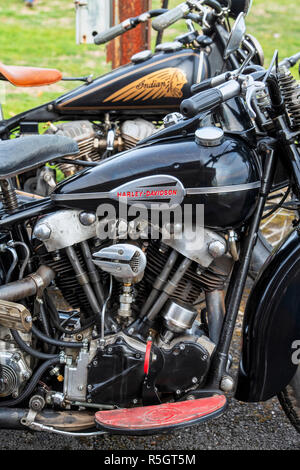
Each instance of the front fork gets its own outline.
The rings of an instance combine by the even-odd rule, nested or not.
[[[264,208],[273,180],[276,161],[274,149],[275,151],[276,139],[268,138],[260,142],[259,147],[259,153],[265,152],[266,156],[266,162],[263,175],[259,198],[256,210],[253,216],[242,246],[240,258],[235,264],[227,292],[226,299],[226,312],[218,344],[213,358],[207,385],[210,388],[219,388],[223,378],[226,378],[227,373],[226,371],[228,360],[230,347],[239,309],[249,270],[253,250],[257,240],[260,222],[263,214]]]

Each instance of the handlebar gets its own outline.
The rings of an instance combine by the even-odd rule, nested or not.
[[[299,52],[288,58],[283,59],[279,64],[279,66],[287,66],[285,67],[290,68],[293,67],[299,60],[300,62],[300,52]]]
[[[198,93],[207,89],[215,87],[238,75],[241,69],[237,69],[230,72],[228,71],[214,77],[206,79],[199,83],[195,84],[191,86],[191,93],[193,94]],[[255,77],[260,77],[266,73],[266,70],[261,66],[253,64],[246,67],[243,71],[244,74],[250,74],[256,79]]]
[[[155,19],[152,23],[152,27],[157,31],[162,31],[180,19],[185,18],[193,9],[197,10],[202,11],[204,5],[208,6],[214,10],[217,16],[221,15],[223,11],[221,4],[216,0],[205,0],[202,2],[195,0],[194,1],[190,0],[190,1],[182,3]]]
[[[251,117],[255,118],[256,114],[251,105],[252,99],[256,92],[265,88],[266,79],[272,104],[279,109],[282,105],[282,99],[276,78],[269,74],[271,70],[272,62],[268,70],[261,69],[253,71],[253,67],[249,66],[250,70],[247,75],[241,73],[241,68],[230,72],[228,71],[215,77],[204,80],[203,82],[192,86],[191,91],[198,93],[182,102],[180,108],[181,113],[189,118],[206,111],[211,110],[228,100],[235,97],[240,96],[244,97]],[[278,65],[285,65],[288,67],[295,65],[300,59],[300,52],[284,60]]]
[[[223,83],[228,79],[226,78],[230,78],[230,73],[226,72],[222,74],[211,78],[206,79],[199,83],[191,86],[191,91],[193,94],[202,92],[203,91],[209,89],[207,88],[212,88],[219,85]]]
[[[139,24],[148,21],[148,19],[161,15],[169,11],[165,9],[154,9],[156,10],[151,10],[133,18],[129,18],[125,20],[121,23],[110,28],[98,34],[94,38],[94,44],[99,45],[104,44],[124,33],[134,28]]]
[[[162,31],[180,19],[185,17],[185,15],[189,13],[190,9],[190,7],[185,3],[181,3],[181,4],[161,15],[154,20],[152,22],[152,27],[157,31]]]
[[[127,19],[121,23],[110,28],[101,33],[97,34],[94,38],[94,42],[96,45],[100,45],[105,43],[113,39],[127,31],[133,28],[133,27],[129,19]]]
[[[128,18],[121,23],[110,28],[98,34],[94,38],[94,44],[99,45],[104,44],[135,27],[139,24],[148,21],[150,18],[157,17],[152,23],[152,27],[156,30],[160,32],[177,21],[182,18],[189,18],[193,21],[199,22],[200,15],[197,15],[190,13],[194,8],[200,10],[199,3],[201,2],[194,0],[195,1],[190,0],[189,2],[184,2],[170,10],[160,8],[162,9],[151,10],[133,18]],[[205,4],[214,10],[218,16],[222,13],[222,8],[220,4],[217,0],[205,0],[201,5]]]
[[[187,117],[193,117],[199,113],[207,111],[218,106],[224,102],[234,97],[239,96],[241,91],[241,87],[238,81],[234,80],[229,80],[229,81],[211,89],[205,90],[195,95],[191,98],[184,100],[181,104],[180,109],[181,113]]]

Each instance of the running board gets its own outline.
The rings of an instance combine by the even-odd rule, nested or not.
[[[147,435],[173,431],[183,427],[191,426],[216,417],[223,413],[226,409],[227,401],[225,395],[215,395],[209,397],[185,401],[149,406],[119,409],[106,411],[100,411],[95,414],[95,420],[97,428],[112,434],[135,435]]]

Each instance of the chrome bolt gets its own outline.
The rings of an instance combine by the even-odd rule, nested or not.
[[[92,212],[83,212],[79,215],[79,219],[82,225],[87,226],[89,226],[93,224],[96,220],[96,214]]]
[[[194,400],[195,398],[196,397],[192,395],[188,395],[186,399],[189,400]]]
[[[198,380],[197,377],[193,377],[192,379],[192,383],[195,384],[199,381]]]
[[[226,375],[222,377],[220,385],[221,390],[222,390],[225,392],[229,392],[233,389],[234,383],[234,382],[231,376]]]
[[[210,254],[213,258],[217,258],[223,256],[226,251],[226,245],[220,241],[219,240],[215,240],[210,243],[208,247],[208,250]]]
[[[41,241],[44,241],[49,239],[51,235],[52,232],[50,228],[47,224],[43,223],[44,224],[37,225],[33,232],[34,237]]]

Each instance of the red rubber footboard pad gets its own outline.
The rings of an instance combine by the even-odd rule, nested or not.
[[[115,428],[119,430],[134,430],[153,429],[165,427],[167,428],[178,425],[187,424],[201,418],[221,410],[226,404],[226,397],[223,395],[215,395],[210,397],[173,403],[167,403],[159,405],[104,411],[100,411],[95,414],[96,422],[101,426],[106,427],[111,429]]]

